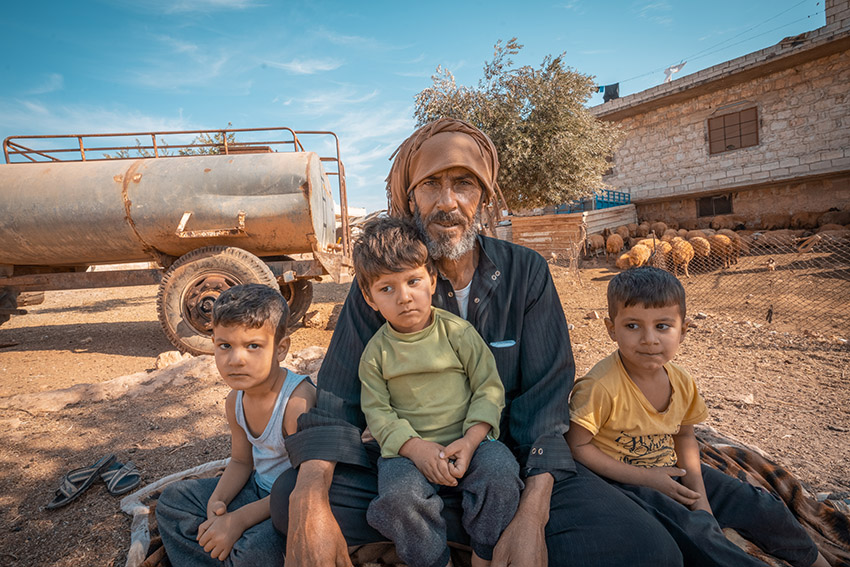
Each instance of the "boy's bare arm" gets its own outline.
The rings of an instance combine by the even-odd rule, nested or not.
[[[315,407],[317,397],[316,392],[316,388],[309,379],[305,379],[294,389],[288,401],[284,411],[283,422],[283,432],[284,436],[294,434],[297,430],[297,420],[303,414],[308,412],[310,408]]]
[[[686,506],[690,506],[697,501],[700,495],[691,489],[675,481],[672,477],[679,476],[687,476],[687,471],[674,467],[639,467],[619,461],[607,455],[591,443],[593,436],[591,432],[572,421],[566,437],[574,458],[599,475],[620,483],[646,486],[657,490]]]
[[[256,505],[246,511],[247,506],[230,513],[227,512],[227,506],[239,492],[250,478],[253,471],[253,462],[252,449],[244,430],[236,423],[236,391],[231,391],[226,400],[226,413],[231,432],[231,459],[215,488],[207,504],[207,520],[198,527],[198,542],[211,556],[223,561],[228,556],[233,545],[246,529],[270,516],[268,500],[265,501],[265,517],[251,523],[246,523],[258,516],[257,509],[262,510],[262,506]]]
[[[693,504],[689,506],[692,510],[700,509],[712,513],[708,500],[701,471],[701,466],[698,443],[696,439],[692,425],[682,425],[678,434],[674,435],[674,444],[678,459],[677,465],[688,472],[682,478],[680,482],[700,495],[699,499]]]

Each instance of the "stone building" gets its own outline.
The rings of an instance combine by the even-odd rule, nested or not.
[[[611,172],[602,178],[611,188],[630,193],[640,219],[672,221],[706,227],[714,215],[733,214],[752,228],[761,228],[765,215],[850,208],[850,0],[826,0],[826,25],[767,48],[650,89],[604,103],[589,110],[600,119],[619,123],[627,137],[614,154]]]

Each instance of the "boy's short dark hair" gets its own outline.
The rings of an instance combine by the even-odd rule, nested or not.
[[[251,328],[260,328],[268,322],[275,331],[274,335],[276,343],[287,335],[287,320],[289,316],[289,306],[279,291],[268,286],[260,284],[245,284],[231,287],[220,294],[213,305],[212,318],[212,326],[228,326],[239,325]]]
[[[372,283],[384,274],[395,273],[425,265],[430,275],[436,274],[436,269],[428,254],[426,245],[417,227],[411,219],[395,217],[378,217],[364,224],[361,235],[357,239],[353,248],[353,262],[358,283],[362,291],[367,294]]]
[[[683,321],[686,315],[686,302],[685,291],[680,281],[672,274],[662,269],[649,266],[643,266],[626,270],[616,275],[609,283],[607,290],[608,310],[609,318],[613,320],[619,308],[640,304],[650,308],[655,308],[678,305]]]

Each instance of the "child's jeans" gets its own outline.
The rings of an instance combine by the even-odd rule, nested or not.
[[[196,542],[198,528],[207,518],[207,504],[218,482],[219,478],[207,478],[180,481],[166,487],[159,499],[156,508],[158,527],[168,558],[174,567],[193,566],[223,566],[246,567],[250,566],[279,567],[284,565],[285,540],[275,531],[270,518],[246,530],[233,547],[228,558],[223,562],[213,558]],[[227,507],[229,512],[268,496],[268,493],[259,488],[252,477]]]
[[[781,500],[764,489],[757,488],[703,464],[701,468],[708,498],[714,517],[704,511],[693,511],[656,490],[641,486],[612,483],[661,522],[673,537],[683,554],[685,565],[718,566],[764,567],[764,563],[749,555],[726,538],[721,528],[731,528],[772,556],[782,559],[796,567],[809,567],[817,557],[817,548],[808,534]]]
[[[450,555],[446,537],[446,524],[441,514],[443,506],[442,494],[462,493],[463,522],[464,530],[469,534],[473,551],[482,559],[491,559],[494,546],[516,512],[523,484],[519,477],[519,465],[510,450],[499,441],[484,441],[476,449],[467,471],[455,488],[430,483],[409,459],[402,457],[378,460],[378,497],[368,506],[367,517],[369,524],[394,542],[400,559],[411,567],[445,567]]]

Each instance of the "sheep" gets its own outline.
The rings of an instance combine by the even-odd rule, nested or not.
[[[674,220],[675,221],[668,221],[667,224],[668,229],[678,230],[679,226],[678,222]]]
[[[609,255],[618,255],[622,250],[624,245],[623,238],[618,234],[614,233],[609,236],[606,242],[606,259],[608,259]]]
[[[706,237],[696,236],[688,239],[694,250],[696,256],[703,257],[709,257],[711,248],[709,242]]]
[[[686,219],[679,223],[681,228],[688,230],[695,230],[699,228],[699,223],[698,219]]]
[[[643,239],[635,237],[633,237],[629,239],[628,243],[628,247],[631,248],[641,241]]]
[[[712,218],[709,223],[710,228],[717,230],[724,229],[739,229],[744,227],[744,218],[738,215],[733,215],[719,215]]]
[[[651,224],[650,228],[651,232],[655,232],[656,236],[660,238],[668,228],[666,224],[662,222],[658,221]]]
[[[678,237],[678,234],[677,230],[668,228],[661,236],[661,240],[670,242],[674,237]]]
[[[628,253],[629,258],[632,267],[639,267],[644,265],[649,259],[652,253],[650,249],[641,244],[636,244]]]
[[[710,245],[710,251],[712,256],[717,258],[723,264],[723,268],[729,268],[731,264],[731,259],[734,246],[732,241],[729,237],[722,234],[716,234],[709,236],[708,240]]]
[[[650,230],[650,225],[646,222],[642,222],[638,227],[636,231],[636,237],[645,237],[649,234]]]
[[[663,269],[667,269],[668,258],[672,249],[671,245],[667,242],[656,239],[646,239],[640,243],[651,251],[651,255],[648,262],[653,266]]]
[[[631,258],[628,252],[619,256],[619,257],[615,262],[616,267],[622,270],[628,270],[631,266]]]
[[[708,236],[705,231],[698,229],[693,230],[689,230],[685,237],[688,241],[695,237],[706,238]]]
[[[726,236],[732,241],[732,247],[730,257],[730,264],[737,264],[738,258],[744,251],[744,245],[742,240],[737,233],[729,229],[719,229],[716,234]]]
[[[845,225],[850,224],[850,210],[844,210],[842,211],[829,211],[822,214],[818,219],[818,225],[821,226],[828,224],[832,224]]]
[[[839,242],[844,243],[850,242],[850,228],[842,228],[824,231],[820,231],[816,234],[823,239],[835,243]]]
[[[680,266],[683,267],[685,277],[689,278],[688,265],[693,258],[695,253],[692,245],[683,239],[676,239],[671,243],[672,249],[671,256],[674,269],[674,276],[678,277],[678,270]]]
[[[603,250],[605,247],[605,240],[602,235],[598,234],[587,235],[585,246],[586,254],[588,257],[592,254],[598,254],[598,250]]]
[[[760,247],[793,247],[796,243],[796,239],[803,234],[804,230],[797,230],[783,229],[781,230],[768,231],[761,233],[757,233],[753,234],[753,242]]]
[[[820,233],[824,231],[828,231],[843,230],[844,228],[843,226],[838,224],[831,223],[829,224],[825,224],[819,227],[816,232]]]
[[[770,230],[785,229],[789,228],[791,220],[790,214],[779,213],[763,214],[761,220],[761,225],[764,230]]]
[[[688,233],[689,233],[689,229],[681,228],[677,230],[677,235],[682,238],[686,238]]]
[[[710,251],[711,249],[710,244],[706,237],[696,236],[688,239],[688,241],[691,245],[698,260],[698,266],[704,267],[706,263],[707,259],[710,255]]]
[[[633,237],[637,236],[637,232],[638,226],[636,223],[630,223],[626,225],[629,231],[629,237]]]
[[[619,235],[624,242],[628,241],[630,237],[630,231],[628,227],[624,225],[621,225],[616,228],[614,232]]]
[[[792,215],[790,222],[790,228],[795,229],[812,229],[817,228],[819,217],[825,213],[821,212],[799,212]]]

